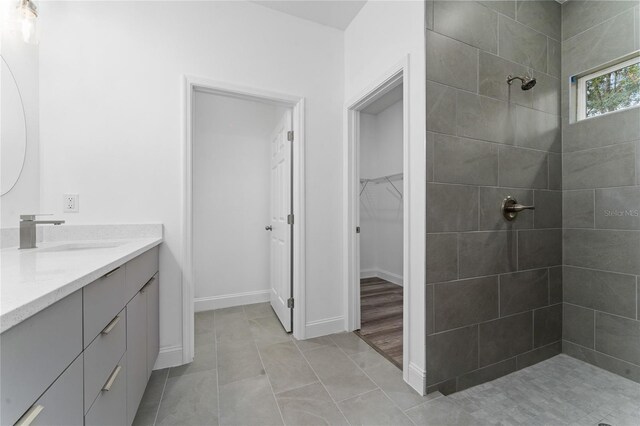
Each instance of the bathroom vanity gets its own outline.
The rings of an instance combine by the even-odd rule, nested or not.
[[[47,243],[34,250],[2,249],[2,315],[0,319],[1,405],[1,425],[43,425],[55,424],[74,425],[128,425],[132,423],[159,351],[159,304],[158,245],[163,241],[160,237],[116,241]]]

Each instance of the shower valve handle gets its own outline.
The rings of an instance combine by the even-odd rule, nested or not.
[[[503,201],[501,206],[501,210],[504,218],[508,221],[512,221],[516,219],[519,212],[526,210],[535,210],[535,206],[528,206],[520,204],[514,199],[510,196],[507,196]]]
[[[520,212],[524,210],[535,210],[535,206],[527,206],[519,204],[513,204],[515,205],[511,205],[505,206],[505,210],[508,212],[516,212],[516,213]]]

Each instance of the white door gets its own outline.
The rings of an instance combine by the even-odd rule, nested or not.
[[[288,140],[288,133],[292,127],[292,116],[291,111],[286,111],[280,121],[271,138],[271,169],[270,224],[266,227],[270,234],[270,281],[271,289],[270,302],[280,321],[287,332],[292,332],[292,310],[289,306],[289,301],[292,296],[292,232],[293,228],[292,201],[292,141]]]

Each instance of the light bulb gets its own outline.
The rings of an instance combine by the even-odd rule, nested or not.
[[[20,32],[25,43],[36,44],[39,42],[37,21],[38,14],[36,5],[30,0],[21,0],[17,8],[19,22]]]

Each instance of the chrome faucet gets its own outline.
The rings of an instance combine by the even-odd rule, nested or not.
[[[66,222],[63,220],[35,220],[36,216],[42,216],[33,214],[31,215],[20,215],[20,244],[19,248],[22,249],[36,248],[36,225],[43,224],[48,224],[59,225]]]

